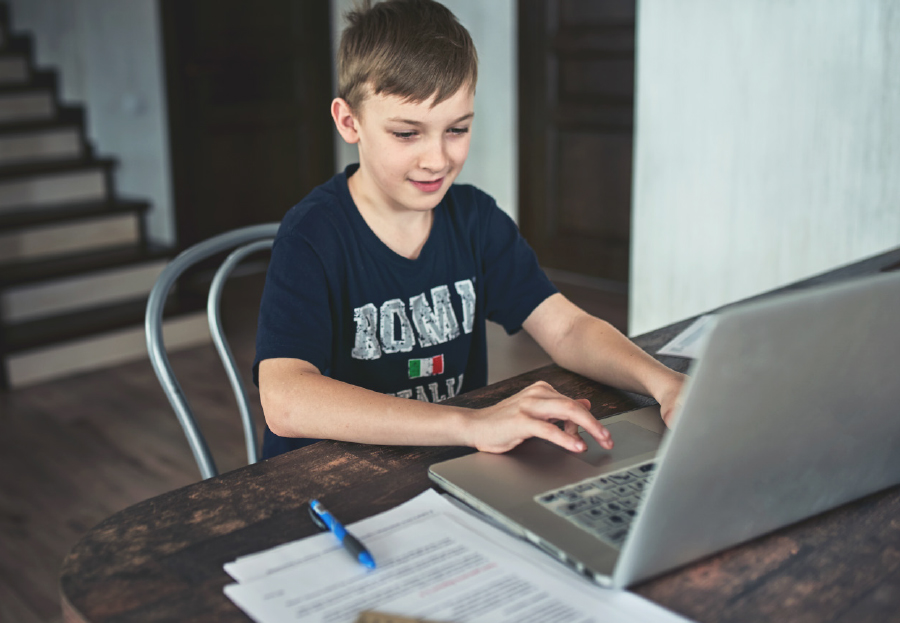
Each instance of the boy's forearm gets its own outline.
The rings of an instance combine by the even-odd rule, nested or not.
[[[678,374],[665,366],[646,353],[610,324],[585,313],[579,316],[570,329],[550,354],[558,365],[608,385],[658,398],[666,391],[666,387]]]
[[[267,423],[272,431],[279,436],[330,439],[362,443],[394,445],[471,445],[468,435],[466,409],[389,396],[331,379],[316,372],[297,369],[288,362],[264,361],[260,367],[260,394]]]

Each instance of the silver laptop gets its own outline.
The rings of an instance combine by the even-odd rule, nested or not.
[[[604,450],[583,433],[589,452],[577,455],[542,440],[531,439],[504,455],[477,453],[433,465],[428,474],[439,486],[604,586],[625,587],[752,538],[900,482],[900,295],[900,274],[889,274],[786,294],[732,308],[717,316],[705,347],[693,367],[678,420],[672,432],[665,432],[656,406],[604,419],[616,444],[612,451]]]

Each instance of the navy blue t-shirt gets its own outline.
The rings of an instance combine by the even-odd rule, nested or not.
[[[469,185],[453,185],[435,210],[431,232],[417,260],[405,258],[388,248],[367,225],[351,198],[346,180],[359,166],[355,164],[317,188],[285,215],[275,239],[260,308],[253,378],[258,385],[258,362],[272,358],[292,358],[308,361],[326,376],[382,393],[435,403],[487,384],[487,357],[485,320],[497,321],[510,334],[518,331],[529,314],[556,289],[541,270],[535,256],[512,221],[487,194]],[[267,458],[307,444],[310,440],[280,438],[266,428],[262,457]]]

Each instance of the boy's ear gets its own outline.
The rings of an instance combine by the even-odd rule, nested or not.
[[[331,113],[335,124],[338,131],[346,142],[350,144],[356,144],[359,140],[359,136],[357,122],[347,102],[341,98],[335,98],[332,103],[331,108]]]

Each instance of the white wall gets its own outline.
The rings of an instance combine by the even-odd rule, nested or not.
[[[458,182],[473,184],[492,195],[501,207],[516,220],[518,213],[517,47],[516,0],[444,0],[443,4],[449,8],[470,32],[479,55],[479,78],[476,92],[472,142],[468,159]],[[343,14],[354,6],[354,0],[334,0],[332,4],[333,46],[336,51],[341,31],[344,27]],[[335,131],[336,166],[341,171],[348,164],[358,160],[355,146],[347,146]]]
[[[630,325],[634,335],[715,307],[900,245],[900,5],[894,0],[757,0],[747,2],[641,0],[638,7],[638,58]]]
[[[99,155],[115,157],[121,164],[115,173],[115,185],[120,195],[150,200],[152,208],[148,216],[148,229],[152,238],[161,242],[174,241],[174,221],[169,159],[162,47],[157,0],[9,0],[13,29],[33,34],[36,64],[40,67],[56,69],[59,76],[60,96],[64,103],[82,105],[86,108],[87,135]]]

